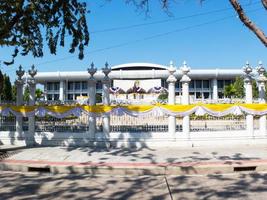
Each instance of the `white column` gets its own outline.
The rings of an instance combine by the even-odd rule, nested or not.
[[[110,81],[108,80],[103,80],[102,82],[103,86],[102,93],[102,99],[103,105],[110,105],[110,99],[109,95]],[[110,116],[106,115],[103,118],[103,132],[108,136],[110,132]]]
[[[34,78],[34,77],[37,73],[37,71],[33,65],[29,71],[28,72],[30,76],[28,79],[28,83],[30,92],[29,99],[29,106],[34,106],[35,104],[35,96],[36,86],[36,82]],[[34,145],[35,141],[34,139],[35,131],[35,116],[30,116],[28,119],[28,133],[27,137],[26,144],[30,146]]]
[[[218,101],[218,88],[217,79],[212,79],[212,101],[217,103]]]
[[[261,61],[260,60],[259,65],[257,68],[257,71],[259,75],[258,80],[259,97],[259,103],[261,104],[265,104],[266,102],[266,90],[265,85],[267,81],[267,79],[264,74],[265,74],[265,68],[263,66]],[[259,127],[260,133],[265,135],[266,133],[266,115],[261,115],[259,121]]]
[[[102,71],[105,75],[105,76],[102,81],[102,99],[103,105],[110,105],[110,92],[109,92],[111,80],[110,79],[108,76],[108,75],[111,71],[112,70],[108,67],[108,63],[106,63],[105,66],[106,67],[102,69]],[[103,118],[103,132],[105,140],[108,141],[110,137],[110,116],[108,115],[104,115]],[[110,144],[106,142],[105,144],[107,148],[108,147],[111,145]]]
[[[35,96],[36,86],[35,81],[33,78],[32,80],[28,80],[29,88],[30,92],[29,99],[29,106],[34,106],[35,104]],[[35,132],[35,116],[32,116],[28,118],[29,122],[29,134],[31,134],[31,136],[34,136]]]
[[[88,68],[88,72],[90,75],[90,77],[88,81],[88,87],[89,101],[89,105],[91,106],[95,106],[96,104],[96,81],[94,77],[93,77],[97,70],[94,68],[94,64],[92,62],[91,67],[92,68]],[[93,140],[95,139],[96,127],[96,117],[92,115],[90,116],[89,117],[89,137],[92,141]]]
[[[168,104],[170,105],[174,105],[175,103],[175,83],[177,80],[174,75],[174,74],[176,70],[174,66],[173,67],[173,63],[171,60],[170,64],[170,68],[169,66],[168,70],[170,74],[167,80],[168,86]],[[174,116],[169,116],[168,119],[168,127],[169,135],[170,133],[175,141],[176,135],[175,137],[176,129],[176,117]]]
[[[23,105],[23,85],[24,83],[22,79],[19,79],[15,82],[17,90],[16,91],[16,105],[19,106]],[[23,131],[22,117],[21,116],[17,116],[16,119],[16,133],[17,131],[19,135],[21,135]]]
[[[185,61],[180,69],[181,70],[183,75],[181,80],[180,81],[182,84],[182,105],[188,105],[189,103],[189,84],[191,80],[187,74],[189,73],[190,69],[187,65]],[[190,138],[190,116],[188,115],[183,117],[183,133],[187,135],[189,140]]]
[[[18,77],[18,78],[15,82],[17,88],[16,95],[16,105],[19,106],[23,105],[23,88],[24,82],[22,78],[25,73],[25,72],[22,68],[22,66],[19,66],[19,70],[16,70],[16,74]],[[16,132],[20,135],[22,134],[23,130],[22,118],[21,116],[17,116],[16,119]]]
[[[252,104],[253,97],[252,94],[252,79],[250,73],[252,72],[252,68],[250,66],[248,62],[247,61],[246,65],[243,70],[245,73],[244,85],[245,91],[245,100],[246,104]],[[254,124],[253,115],[249,114],[247,114],[246,117],[246,126],[247,132],[253,136],[254,138]]]
[[[60,101],[64,101],[64,80],[60,80],[60,84],[59,93],[59,99]]]

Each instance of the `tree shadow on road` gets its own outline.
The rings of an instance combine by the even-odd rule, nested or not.
[[[104,176],[76,175],[66,175],[36,174],[22,174],[2,173],[0,176],[1,180],[0,185],[0,191],[1,199],[72,199],[74,200],[83,199],[146,199],[150,200],[159,199],[174,199],[188,200],[195,199],[265,199],[267,192],[267,174],[250,173],[242,174],[238,173],[230,175],[215,175],[199,176],[195,177],[191,176],[170,176],[166,177],[160,176],[144,176],[138,177]]]

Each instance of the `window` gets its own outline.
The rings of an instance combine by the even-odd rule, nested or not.
[[[210,81],[208,80],[203,80],[203,88],[208,89],[210,88]]]
[[[73,89],[74,83],[72,82],[68,82],[68,90],[72,91]]]
[[[192,81],[190,81],[189,86],[190,89],[194,89],[195,87],[195,83],[192,79]]]
[[[77,97],[81,96],[79,95],[81,94],[75,94],[75,100],[77,100]]]
[[[178,80],[175,84],[175,88],[179,90],[181,87],[180,82]]]
[[[49,82],[47,84],[47,90],[49,91],[53,90],[53,83]]]
[[[200,92],[196,92],[196,97],[197,99],[201,99],[202,98],[202,94]]]
[[[82,90],[87,90],[87,83],[88,82],[84,81],[82,83]]]
[[[81,89],[80,84],[80,82],[75,82],[75,90],[80,90]]]
[[[225,86],[230,85],[231,84],[231,80],[225,80]]]
[[[101,81],[97,81],[96,85],[96,89],[102,89],[102,85]]]
[[[68,94],[68,100],[73,100],[73,94]]]
[[[168,86],[166,82],[166,80],[162,79],[161,80],[161,86],[165,88],[169,87]]]
[[[59,100],[59,94],[54,94],[54,100]]]
[[[59,82],[55,82],[54,85],[54,90],[59,90],[60,85]]]
[[[208,92],[205,92],[203,93],[204,99],[209,99],[209,93]]]
[[[202,81],[200,80],[196,80],[196,87],[197,89],[201,89],[202,87]]]
[[[224,88],[224,84],[223,80],[218,80],[218,87],[219,89],[223,89]]]
[[[87,93],[82,93],[83,98],[84,97],[87,97],[88,96]]]
[[[222,92],[218,92],[218,98],[222,99],[224,96]]]
[[[52,99],[53,101],[53,95],[52,94],[48,94],[47,96],[47,100],[51,101]]]

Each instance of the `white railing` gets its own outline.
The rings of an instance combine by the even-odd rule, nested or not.
[[[110,116],[110,131],[113,132],[168,132],[168,116],[154,116],[151,114],[146,115],[137,117],[133,117],[126,114],[121,116],[113,115]],[[192,132],[207,131],[211,132],[216,131],[227,131],[246,130],[246,122],[245,115],[239,116],[226,116],[222,117],[206,116],[200,116],[190,115],[190,131]],[[61,119],[50,116],[40,117],[35,117],[35,131],[38,132],[84,132],[89,132],[90,129],[89,124],[89,116],[85,113],[78,117],[74,116],[70,116]],[[0,131],[16,131],[16,116],[0,116]],[[103,132],[103,126],[102,117],[96,117],[96,132]],[[182,125],[182,118],[177,116],[176,121],[176,132],[180,132],[183,130]],[[23,131],[28,131],[28,118],[24,117],[23,120]],[[254,116],[254,128],[255,130],[259,129],[259,118]]]

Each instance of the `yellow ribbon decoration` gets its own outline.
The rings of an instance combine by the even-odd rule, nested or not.
[[[155,106],[153,105],[129,105],[127,106],[121,106],[121,107],[130,111],[139,112],[146,112],[153,109]]]
[[[114,108],[117,106],[102,105],[96,105],[90,106],[86,105],[84,106],[79,106],[83,109],[88,112],[96,113],[100,114],[98,113],[104,113],[109,112]]]
[[[45,109],[52,112],[57,113],[61,113],[61,114],[69,111],[77,107],[78,106],[65,106],[59,105],[61,106],[44,106]]]
[[[194,108],[195,107],[197,106],[193,104],[190,105],[160,105],[160,107],[164,108],[170,111],[177,112],[185,112],[190,110]]]
[[[134,105],[120,106],[100,105],[88,106],[90,105],[78,106],[67,106],[63,105],[49,106],[10,106],[4,105],[0,106],[0,110],[3,110],[8,107],[12,109],[14,111],[20,113],[26,113],[31,112],[40,107],[42,107],[49,111],[61,114],[69,111],[76,108],[80,108],[86,111],[99,114],[102,113],[106,113],[111,111],[112,109],[117,108],[122,108],[135,112],[140,112],[140,113],[149,111],[156,107],[162,108],[167,110],[171,112],[180,112],[178,113],[186,112],[191,110],[197,106],[201,106],[209,110],[216,112],[222,112],[230,109],[234,106],[238,106],[255,111],[267,111],[267,104],[202,104],[180,105],[165,105],[158,104],[154,105]]]
[[[26,113],[34,111],[38,106],[10,106],[11,109],[16,112],[21,113]]]
[[[234,104],[203,104],[200,106],[207,108],[209,110],[217,112],[222,112],[227,110],[233,107],[233,106],[237,106]]]
[[[248,109],[256,111],[266,111],[267,109],[267,104],[240,104],[240,106],[241,106]]]

